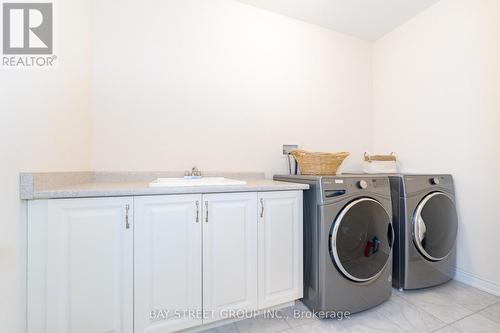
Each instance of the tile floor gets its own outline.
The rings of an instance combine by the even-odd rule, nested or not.
[[[442,286],[418,291],[400,292],[393,289],[393,295],[390,300],[373,309],[353,315],[348,319],[340,320],[294,319],[292,314],[295,308],[307,310],[303,304],[299,302],[293,307],[280,310],[286,319],[270,319],[262,318],[248,319],[204,331],[210,333],[270,333],[281,332],[285,333],[362,332],[428,332],[451,333],[455,332],[494,333],[500,333],[500,298],[458,282],[452,281]]]

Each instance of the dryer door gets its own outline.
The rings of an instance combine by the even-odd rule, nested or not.
[[[458,225],[458,219],[455,204],[450,196],[442,192],[434,192],[429,194],[420,202],[415,211],[412,231],[413,241],[418,250],[427,260],[434,261],[440,261],[447,257],[451,252],[454,246],[457,235]]]
[[[355,282],[366,282],[376,278],[380,275],[387,264],[389,260],[393,243],[393,231],[390,216],[379,202],[370,198],[362,198],[354,201],[345,206],[337,217],[332,225],[330,233],[330,253],[333,261],[338,270],[346,277]]]

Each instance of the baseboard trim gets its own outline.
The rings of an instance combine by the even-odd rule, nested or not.
[[[455,268],[455,280],[471,286],[489,293],[494,295],[500,297],[500,285],[494,282],[481,278],[476,275],[462,270],[458,268]]]

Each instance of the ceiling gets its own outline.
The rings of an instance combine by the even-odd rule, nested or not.
[[[304,21],[370,41],[376,40],[440,0],[236,0],[238,1]]]

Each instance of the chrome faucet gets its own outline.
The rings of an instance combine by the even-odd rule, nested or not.
[[[202,175],[201,171],[195,166],[191,169],[191,173],[190,171],[186,171],[185,174],[185,176],[194,177],[201,177]]]

